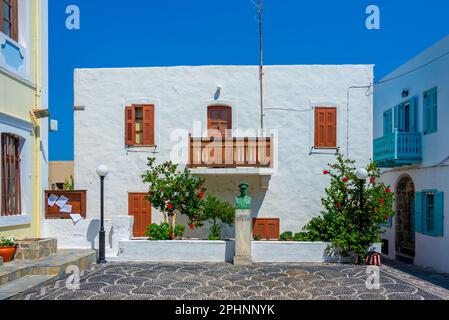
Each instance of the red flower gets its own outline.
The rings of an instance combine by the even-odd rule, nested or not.
[[[167,206],[168,211],[169,210],[172,210],[173,208],[173,206],[170,202]]]
[[[387,193],[391,193],[391,189],[389,188],[387,188],[386,191]]]
[[[327,175],[331,173],[327,170],[324,170],[323,173],[325,175]]]
[[[342,180],[342,182],[347,182],[348,180],[348,178],[347,177],[343,177]]]
[[[339,208],[337,209],[341,208],[341,204],[340,203],[336,203],[336,208]]]
[[[204,192],[199,192],[199,196],[198,194],[200,200],[203,198],[204,194]]]
[[[380,200],[379,200],[381,205],[383,205],[385,202],[385,200],[381,198]]]
[[[171,238],[173,238],[173,233],[171,231],[169,234],[170,239]]]
[[[373,175],[370,179],[370,183],[373,184],[375,183],[375,178]]]
[[[193,224],[189,224],[189,226],[190,230],[194,230],[195,229],[195,225]]]
[[[389,215],[386,215],[386,220],[384,221],[388,222],[389,220]]]

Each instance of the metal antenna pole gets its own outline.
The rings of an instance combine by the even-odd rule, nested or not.
[[[262,0],[259,0],[258,10],[259,16],[259,27],[260,49],[260,67],[259,71],[260,83],[260,97],[261,119],[261,134],[263,134],[264,126],[264,115],[265,117],[264,110],[264,73],[263,52],[263,19],[262,21],[263,15],[263,11]]]

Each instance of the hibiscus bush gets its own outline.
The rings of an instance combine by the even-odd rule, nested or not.
[[[324,170],[323,174],[330,177],[330,186],[325,189],[326,195],[322,200],[324,208],[320,216],[313,219],[304,227],[303,231],[295,236],[296,240],[305,241],[325,241],[330,242],[332,251],[346,257],[355,257],[356,262],[361,262],[366,256],[370,246],[381,241],[382,228],[381,224],[385,223],[395,214],[392,210],[394,198],[390,188],[383,183],[379,182],[380,171],[373,162],[366,167],[369,174],[363,190],[363,206],[360,205],[360,182],[356,176],[355,162],[345,158],[338,152],[336,163],[330,165],[330,170]]]
[[[198,177],[194,177],[188,169],[182,171],[178,169],[178,165],[170,161],[157,165],[156,164],[155,158],[148,158],[148,167],[144,175],[142,176],[143,182],[149,186],[149,192],[147,199],[151,202],[152,206],[162,212],[164,216],[164,223],[170,228],[160,226],[163,234],[167,232],[173,239],[177,230],[176,225],[176,220],[179,215],[184,215],[188,217],[189,223],[189,227],[192,229],[203,224],[200,217],[205,189],[204,184],[204,179]],[[152,229],[156,231],[156,225]]]

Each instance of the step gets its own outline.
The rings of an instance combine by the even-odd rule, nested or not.
[[[81,273],[82,272],[89,270],[96,261],[96,251],[88,249],[90,250],[58,250],[57,254],[38,260],[17,260],[7,263],[0,267],[0,285],[5,285],[26,276],[36,275],[57,276],[58,280],[63,279],[66,275],[66,271],[69,266],[75,266],[79,268]]]
[[[406,264],[409,264],[413,265],[414,263],[414,257],[408,255],[403,253],[398,253],[397,251],[396,256],[396,260],[397,260]]]
[[[17,279],[0,286],[0,300],[4,300],[22,293],[37,286],[43,286],[54,280],[58,275],[28,275]]]

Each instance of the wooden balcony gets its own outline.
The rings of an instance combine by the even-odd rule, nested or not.
[[[194,138],[189,136],[189,168],[273,168],[273,137],[245,138]]]
[[[398,132],[396,129],[395,132],[377,139],[374,142],[374,160],[380,168],[390,168],[421,163],[422,159],[422,138],[421,133]]]

